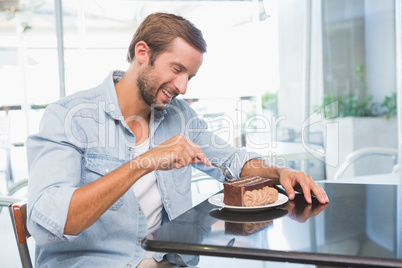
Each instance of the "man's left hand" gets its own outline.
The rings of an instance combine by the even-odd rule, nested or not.
[[[286,168],[280,172],[280,177],[279,179],[280,183],[285,190],[288,195],[289,199],[292,200],[295,198],[295,190],[304,194],[305,199],[308,203],[312,204],[312,193],[316,197],[319,202],[323,204],[328,203],[329,201],[328,197],[322,187],[318,185],[312,180],[311,176],[307,175],[303,172],[294,170],[289,168]]]

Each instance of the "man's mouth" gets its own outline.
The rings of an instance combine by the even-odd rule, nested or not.
[[[174,97],[176,96],[172,94],[167,91],[166,89],[162,88],[162,91],[170,100]]]

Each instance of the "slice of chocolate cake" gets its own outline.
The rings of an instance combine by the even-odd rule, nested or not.
[[[226,182],[223,184],[224,188],[224,199],[223,201],[226,205],[247,207],[262,206],[275,202],[278,198],[278,191],[273,188],[273,181],[270,179],[264,178],[257,176],[250,176],[241,178],[232,182]]]

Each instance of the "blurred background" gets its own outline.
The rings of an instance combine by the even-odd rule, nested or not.
[[[99,85],[112,70],[127,70],[126,58],[127,48],[138,25],[148,14],[159,11],[183,15],[201,29],[208,44],[203,64],[196,78],[191,81],[184,99],[207,121],[211,129],[234,146],[262,153],[272,164],[292,167],[306,171],[317,180],[395,172],[398,154],[397,89],[401,74],[396,67],[400,64],[397,46],[401,41],[396,25],[398,11],[394,0],[327,0],[167,1],[43,0],[0,0],[0,193],[24,197],[26,187],[12,187],[28,179],[25,146],[26,137],[37,131],[42,114],[48,104],[64,96]]]

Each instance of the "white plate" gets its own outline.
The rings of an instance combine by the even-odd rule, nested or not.
[[[248,207],[234,206],[230,206],[223,203],[224,197],[223,193],[220,193],[209,198],[208,201],[213,205],[232,210],[241,211],[255,211],[269,208],[278,206],[283,204],[287,202],[288,201],[288,197],[284,194],[278,193],[278,200],[273,203],[262,206]]]

